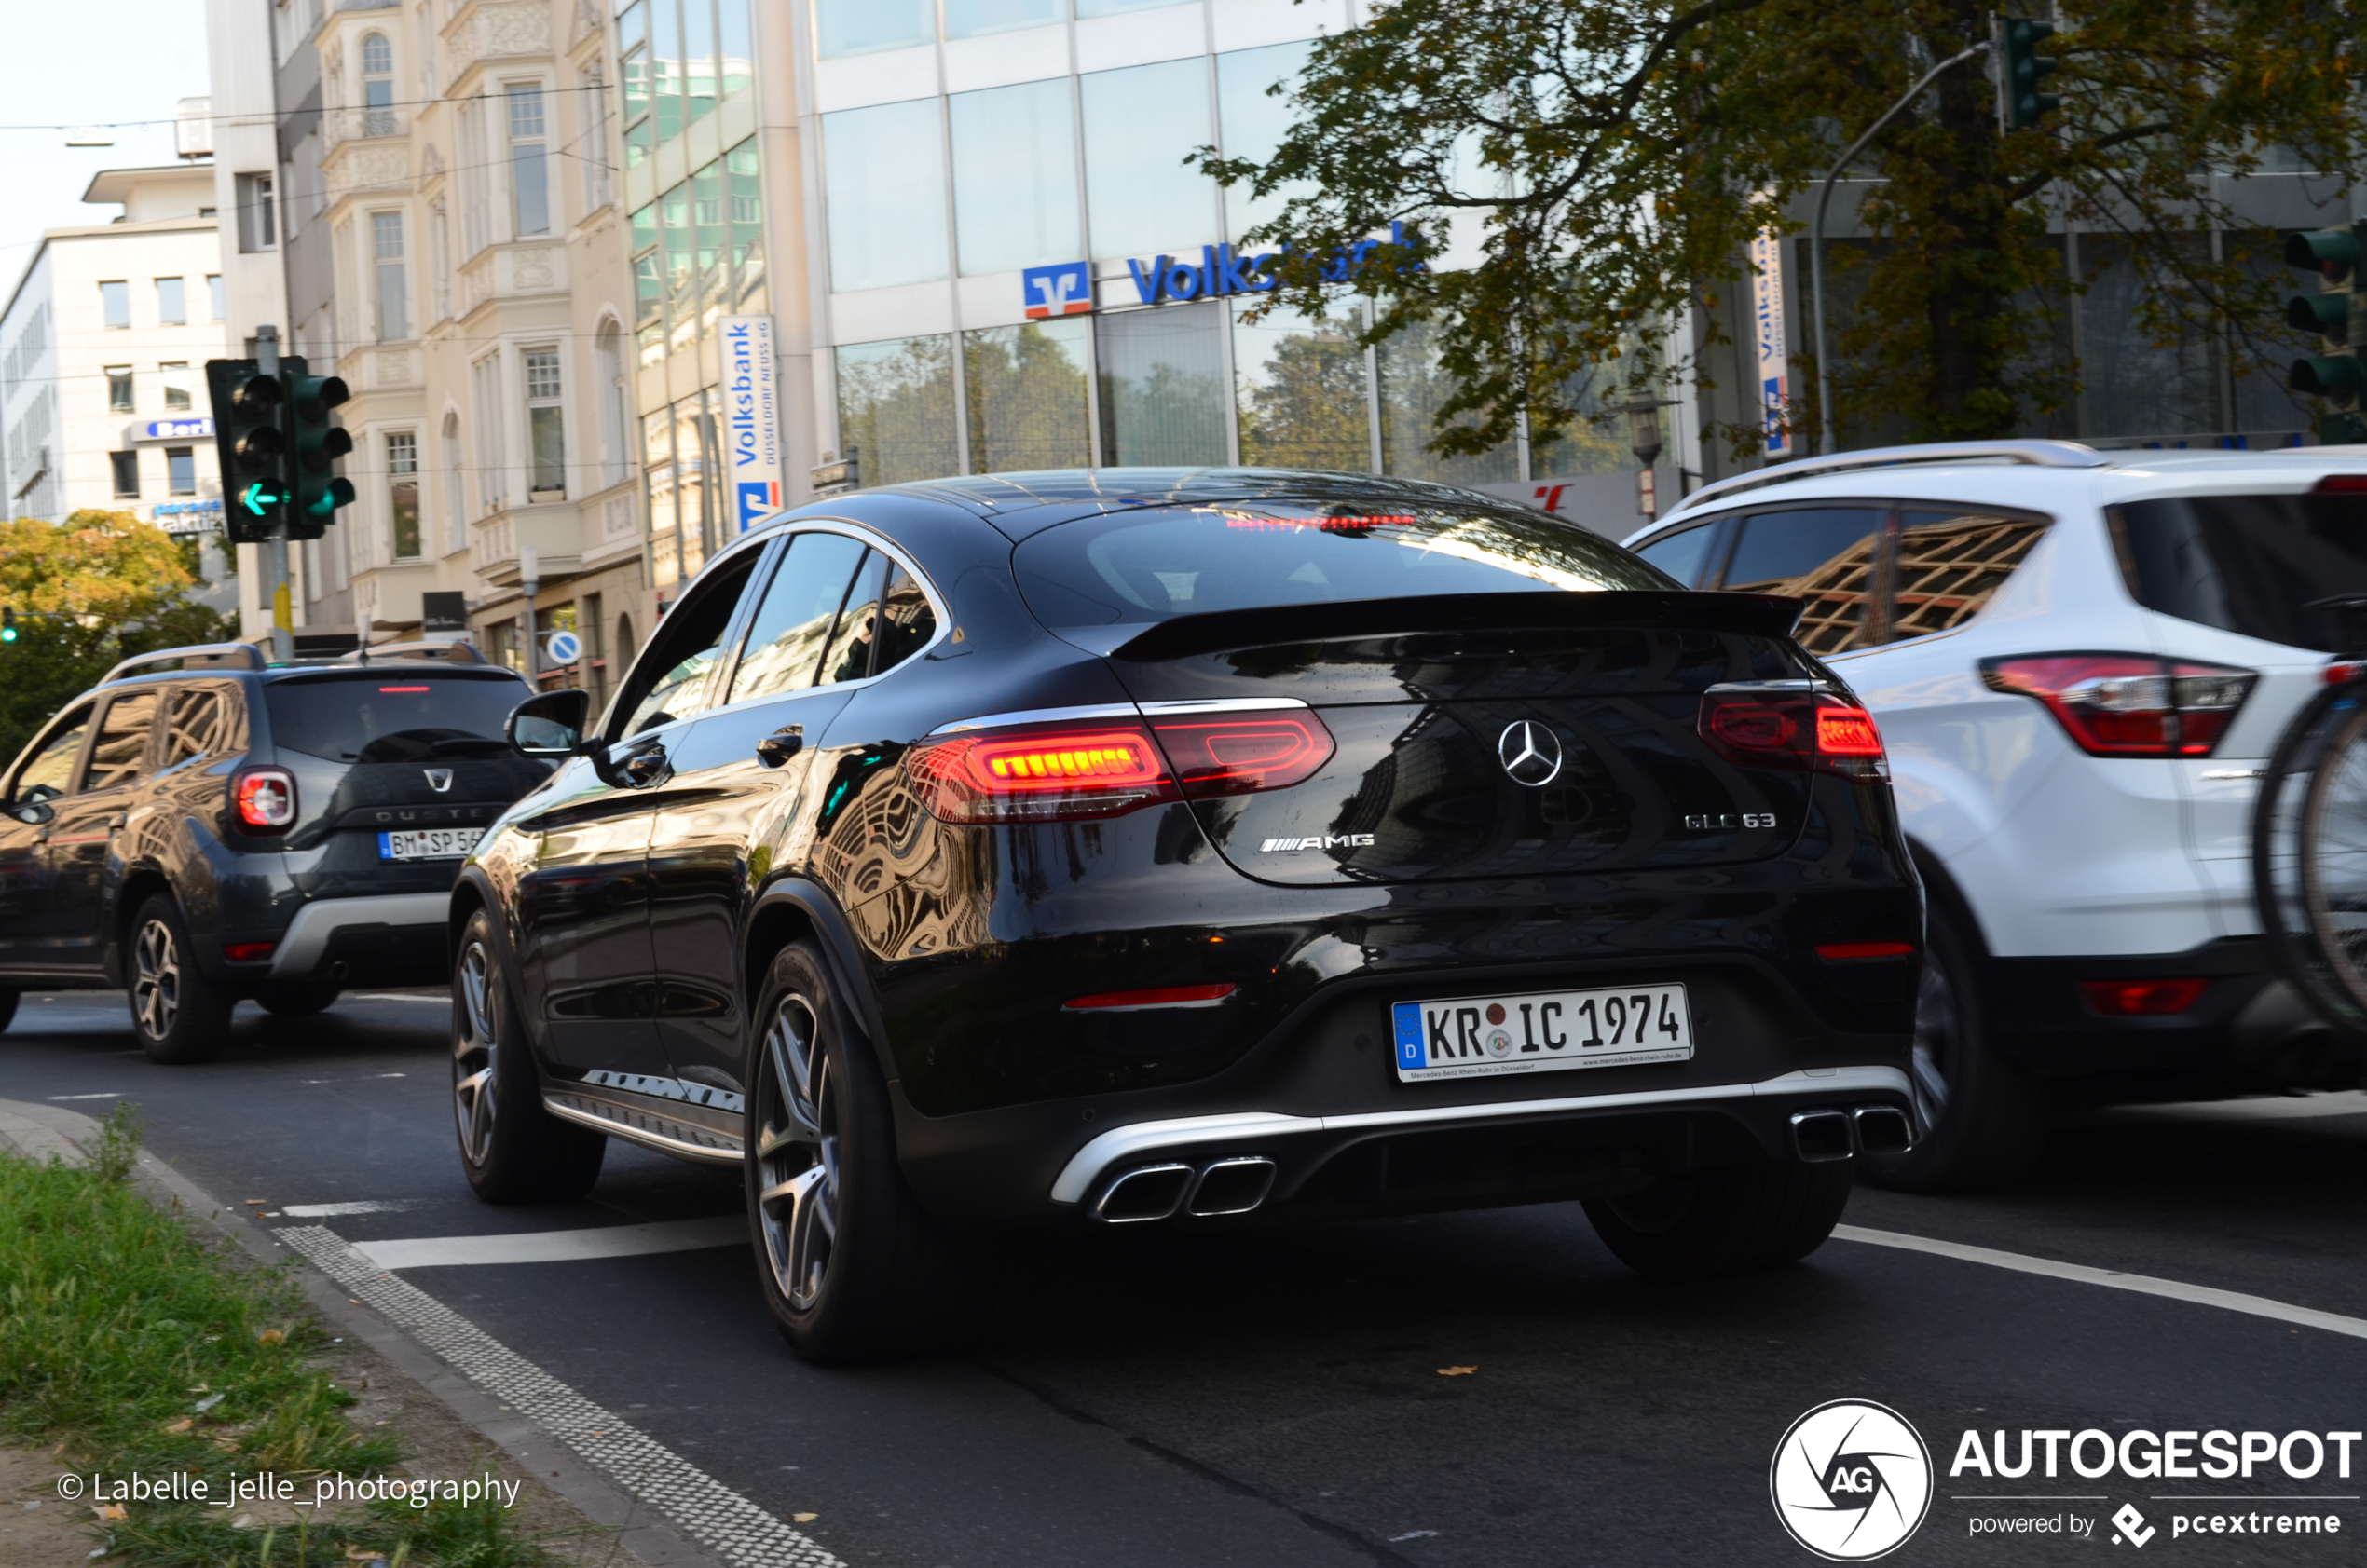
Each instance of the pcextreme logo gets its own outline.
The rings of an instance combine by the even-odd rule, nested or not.
[[[1865,1400],[1836,1400],[1818,1406],[1797,1419],[1779,1440],[1770,1469],[1770,1489],[1776,1514],[1786,1532],[1803,1548],[1827,1561],[1855,1562],[1881,1558],[1908,1541],[1922,1524],[1932,1502],[1934,1469],[1929,1452],[1915,1428],[1894,1410]]]

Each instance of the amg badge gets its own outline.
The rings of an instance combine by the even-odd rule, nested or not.
[[[1375,836],[1371,834],[1347,834],[1270,839],[1263,840],[1260,852],[1281,852],[1345,847],[1369,847],[1375,844]]]

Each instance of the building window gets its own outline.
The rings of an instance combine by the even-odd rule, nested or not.
[[[415,432],[389,432],[383,440],[389,476],[390,539],[393,560],[403,561],[423,556],[417,468],[417,439]]]
[[[685,125],[697,123],[714,109],[716,98],[716,34],[712,7],[702,0],[682,7],[683,23],[682,75]]]
[[[1066,7],[1061,0],[943,0],[943,32],[950,40],[1066,20]]]
[[[718,12],[720,25],[719,52],[720,95],[727,99],[747,89],[753,81],[753,46],[750,26],[750,0],[718,0]]]
[[[239,208],[238,232],[240,252],[250,253],[273,250],[276,246],[276,226],[273,175],[267,173],[242,173],[236,176]]]
[[[1088,421],[1089,391],[1087,366],[1088,319],[1082,316],[968,332],[964,336],[970,472],[992,472],[1092,466]]]
[[[114,494],[116,498],[137,499],[140,492],[139,456],[137,450],[114,452],[109,455],[113,472]]]
[[[159,363],[159,376],[163,390],[163,407],[168,413],[191,410],[193,403],[190,367],[187,361]]]
[[[476,361],[472,367],[472,398],[479,429],[476,440],[479,468],[478,495],[480,514],[497,511],[506,500],[504,479],[506,465],[503,449],[501,356],[498,350]]]
[[[133,413],[136,408],[132,368],[129,366],[109,366],[103,371],[107,380],[110,413]]]
[[[1277,309],[1255,322],[1235,319],[1232,330],[1241,463],[1247,466],[1370,470],[1374,465],[1365,350],[1356,338],[1361,328],[1361,307],[1351,303],[1342,317],[1310,317]]]
[[[1453,390],[1453,384],[1440,364],[1444,337],[1436,321],[1416,322],[1383,341],[1376,352],[1385,471],[1389,474],[1449,484],[1472,484],[1512,482],[1520,478],[1517,449],[1510,440],[1487,454],[1439,457],[1426,448],[1440,428],[1437,411]],[[1542,475],[1558,471],[1542,454],[1532,460],[1530,472]]]
[[[390,136],[396,133],[396,118],[393,109],[393,62],[390,44],[384,34],[373,32],[363,37],[361,53],[363,97],[363,135],[367,137]]]
[[[1312,47],[1311,42],[1294,42],[1221,54],[1216,57],[1219,132],[1225,156],[1263,162],[1271,158],[1296,113],[1289,97],[1268,95],[1267,89],[1275,84],[1295,78],[1304,68]],[[1235,239],[1279,214],[1290,199],[1314,189],[1312,182],[1295,182],[1260,198],[1252,196],[1246,183],[1225,188],[1227,232]]]
[[[736,280],[737,308],[743,312],[762,313],[767,309],[762,234],[762,206],[756,143],[753,137],[727,152],[724,161],[730,191],[732,249]]]
[[[965,276],[1013,271],[1025,267],[1076,260],[1081,253],[1073,108],[1069,78],[1063,77],[955,95],[949,99],[960,272]]]
[[[101,281],[98,285],[102,297],[103,324],[108,330],[129,330],[130,323],[128,280]]]
[[[376,269],[378,337],[381,342],[400,341],[408,337],[406,279],[403,213],[379,212],[371,214],[373,253]]]
[[[559,355],[557,348],[529,348],[523,354],[531,466],[531,493],[563,493],[566,487],[564,427]]]
[[[195,496],[197,489],[195,449],[191,447],[169,447],[165,449],[168,470],[169,491],[172,496]]]
[[[926,0],[816,0],[818,54],[827,59],[934,42],[934,6]]]
[[[507,88],[506,96],[511,153],[510,157],[514,233],[521,236],[548,233],[552,225],[546,150],[546,117],[543,90],[539,85],[514,84]]]
[[[1090,235],[1094,255],[1117,259],[1180,251],[1215,239],[1218,221],[1217,186],[1185,161],[1194,148],[1211,143],[1206,57],[1193,58],[1085,75],[1079,78]],[[1143,115],[1141,105],[1155,102],[1164,107],[1159,115]]]
[[[1076,14],[1080,20],[1146,9],[1160,8],[1183,3],[1184,0],[1076,0]]]
[[[451,313],[449,224],[446,210],[439,200],[432,208],[431,241],[431,263],[433,284],[433,312],[437,320],[448,319]]]
[[[159,325],[182,325],[187,323],[185,279],[179,277],[155,279]]]
[[[463,448],[458,417],[455,415],[446,415],[442,432],[442,455],[444,469],[444,503],[445,517],[444,549],[446,553],[460,551],[466,544],[466,514],[463,467]]]
[[[1228,461],[1226,428],[1229,407],[1223,361],[1224,305],[1211,301],[1162,309],[1118,312],[1096,318],[1103,463],[1115,466],[1218,466]]]
[[[221,274],[206,276],[212,320],[218,322],[226,320],[226,307],[224,280]]]
[[[586,117],[585,150],[581,161],[583,176],[583,204],[587,212],[608,204],[611,198],[612,153],[610,127],[611,106],[606,91],[604,63],[596,57],[587,63],[582,73],[582,97]]]
[[[925,98],[823,115],[825,178],[828,215],[831,289],[845,292],[941,280],[947,276],[944,152],[937,98]]]
[[[463,262],[476,254],[491,241],[491,219],[485,105],[480,100],[464,99],[458,107],[459,157],[457,171],[460,190]]]
[[[631,418],[631,392],[620,326],[611,319],[603,320],[595,340],[595,365],[598,377],[597,396],[601,465],[600,481],[603,487],[622,482],[628,470],[625,449]]]
[[[858,452],[863,484],[870,485],[940,477],[960,471],[956,443],[952,343],[950,336],[932,335],[840,347],[836,356],[841,440]],[[1163,317],[1171,311],[1140,313]]]

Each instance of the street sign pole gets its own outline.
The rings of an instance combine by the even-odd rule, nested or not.
[[[264,589],[268,593],[272,620],[272,656],[274,662],[293,662],[292,597],[289,581],[287,508],[282,504],[265,548],[266,566]],[[276,325],[265,324],[257,328],[257,370],[263,376],[277,377],[280,373],[279,334]],[[279,482],[282,489],[288,488],[282,477]]]

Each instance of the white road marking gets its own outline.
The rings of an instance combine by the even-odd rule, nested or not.
[[[105,1092],[47,1097],[51,1102],[91,1100],[118,1098],[122,1098],[120,1092]]]
[[[445,1266],[507,1264],[585,1260],[708,1248],[746,1243],[748,1222],[741,1216],[536,1233],[436,1237],[351,1243],[356,1251],[382,1270]]]
[[[2245,1122],[2356,1115],[2367,1115],[2367,1092],[2357,1090],[2215,1101],[2129,1106],[2106,1110],[2081,1120],[2083,1125],[2196,1121]]]
[[[340,1216],[408,1211],[421,1207],[419,1200],[367,1200],[308,1205],[288,1205],[281,1212],[289,1217],[303,1218],[324,1218]]]
[[[388,1002],[426,1003],[443,1006],[450,1005],[448,997],[375,993],[355,993],[348,1000],[368,1002]]]
[[[739,1568],[843,1568],[827,1548],[708,1475],[606,1408],[599,1406],[500,1343],[422,1290],[386,1273],[324,1226],[281,1228],[275,1236],[305,1256],[332,1279],[506,1405],[540,1424],[630,1493],[643,1499],[691,1537]]]
[[[2249,1294],[1909,1234],[1839,1224],[1832,1233],[1836,1238],[1914,1251],[2025,1273],[2207,1305],[2367,1340],[2367,1319],[2297,1306]]]

